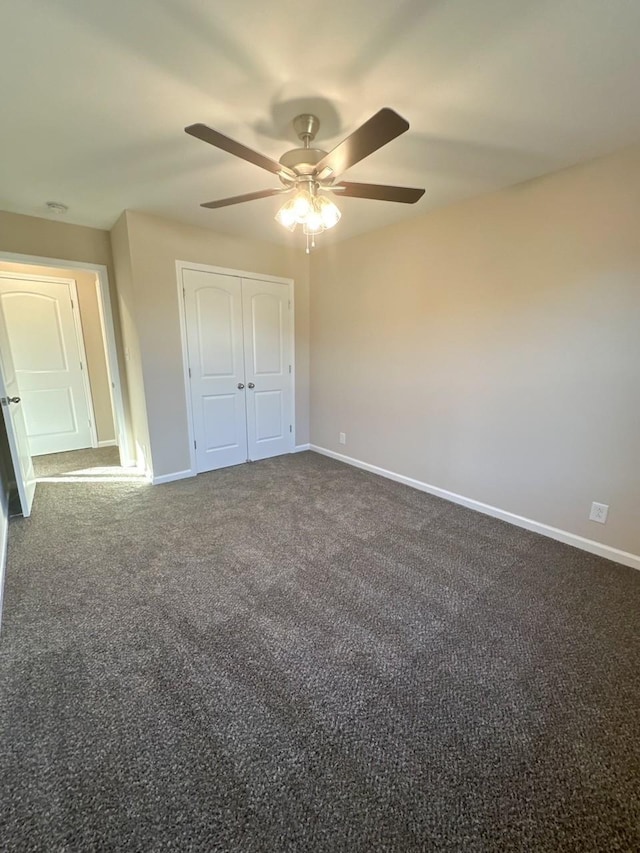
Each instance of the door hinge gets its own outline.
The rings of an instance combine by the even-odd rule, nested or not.
[[[80,362],[80,369],[83,370],[84,370],[83,364],[84,363]]]
[[[74,308],[74,301],[71,299],[70,301],[72,309]]]
[[[291,300],[288,300],[288,308],[290,311],[291,307]]]
[[[195,439],[194,442],[194,449],[197,449],[197,443]]]
[[[289,364],[288,369],[289,374],[293,373],[292,372],[292,366],[290,365]]]
[[[292,433],[292,425],[290,425],[290,433]]]
[[[192,368],[188,367],[188,375],[190,379],[192,375],[191,369]]]

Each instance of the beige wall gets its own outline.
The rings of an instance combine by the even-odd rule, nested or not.
[[[302,250],[290,250],[281,246],[236,238],[144,214],[127,211],[112,232],[115,262],[129,253],[131,287],[128,310],[122,309],[123,327],[128,313],[133,317],[139,343],[140,379],[144,386],[135,396],[145,398],[153,472],[158,477],[186,470],[190,467],[187,425],[187,403],[184,386],[176,272],[176,260],[181,260],[295,279],[296,419],[296,439],[298,444],[308,443],[308,291],[309,287],[307,258]],[[124,246],[123,229],[127,230],[128,250]],[[121,289],[121,270],[118,266],[118,288]]]
[[[121,328],[123,352],[125,361],[133,445],[137,465],[148,472],[152,472],[152,465],[142,362],[141,357],[128,230],[126,213],[123,213],[112,229],[111,239],[116,278],[116,288]]]
[[[109,232],[84,226],[71,225],[65,222],[22,215],[0,211],[0,251],[85,262],[106,265],[111,275],[112,269]]]
[[[0,251],[46,258],[102,265],[106,266],[110,284],[110,293],[119,370],[121,377],[125,424],[125,429],[130,432],[130,417],[124,355],[121,344],[120,322],[117,301],[109,232],[89,227],[74,225],[64,222],[27,216],[0,211]]]
[[[20,274],[69,278],[75,280],[78,296],[79,310],[87,362],[87,370],[90,384],[98,442],[109,442],[115,440],[115,435],[107,366],[98,302],[95,273],[74,270],[18,264],[0,261],[0,271]]]
[[[634,149],[501,192],[461,204],[315,252],[311,267],[311,439],[313,443],[528,518],[640,555],[640,149]],[[587,521],[593,500],[611,505],[607,525]],[[348,436],[344,447],[337,442],[340,431]]]

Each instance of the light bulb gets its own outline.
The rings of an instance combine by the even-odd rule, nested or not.
[[[316,204],[315,209],[319,214],[324,228],[328,229],[334,227],[341,218],[341,212],[333,202],[328,198],[324,196],[321,196],[315,199]]]
[[[293,198],[287,201],[278,211],[275,218],[278,222],[290,231],[292,231],[296,228],[297,220],[294,208],[295,199]]]
[[[313,235],[318,234],[325,230],[322,220],[320,215],[313,210],[308,216],[303,226],[303,233],[307,235]]]
[[[297,223],[304,223],[313,209],[313,204],[312,199],[308,192],[304,191],[299,191],[293,199],[293,209]]]

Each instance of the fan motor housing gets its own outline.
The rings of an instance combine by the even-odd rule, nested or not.
[[[286,152],[280,157],[279,161],[282,165],[294,170],[297,174],[312,174],[318,162],[323,159],[327,152],[321,149],[313,148],[297,148]]]

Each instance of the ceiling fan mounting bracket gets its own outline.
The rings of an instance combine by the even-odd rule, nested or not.
[[[319,129],[320,125],[319,119],[314,114],[300,114],[293,119],[293,127],[298,137],[306,147],[313,141]]]

